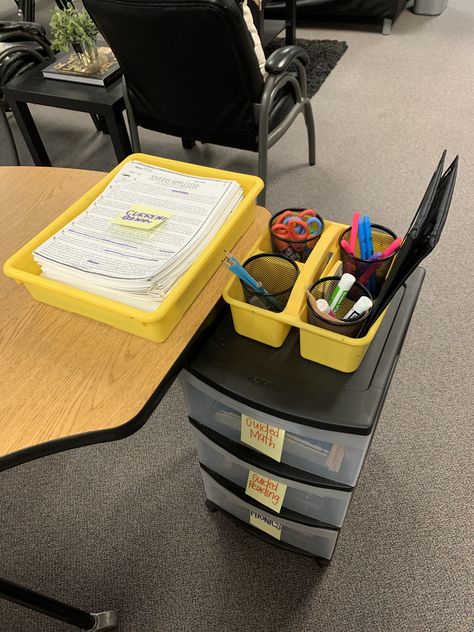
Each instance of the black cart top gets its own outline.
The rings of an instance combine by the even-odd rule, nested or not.
[[[425,270],[419,267],[401,288],[391,302],[386,315],[357,372],[347,374],[306,360],[299,355],[299,331],[293,328],[282,347],[276,349],[239,335],[235,332],[229,309],[187,368],[196,377],[222,393],[248,406],[280,418],[324,429],[366,435],[370,434],[380,414],[424,278]]]

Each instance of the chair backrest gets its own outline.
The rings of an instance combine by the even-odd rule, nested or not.
[[[252,104],[260,100],[263,82],[254,51],[253,43],[236,0],[85,0],[84,4],[117,58],[126,79],[137,124],[150,129],[186,138],[242,148],[256,148],[256,128]]]

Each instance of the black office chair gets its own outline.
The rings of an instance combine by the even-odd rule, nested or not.
[[[53,53],[43,27],[37,23],[23,21],[19,22],[11,21],[0,21],[0,125],[4,128],[6,142],[11,161],[18,166],[19,158],[13,135],[7,118],[8,104],[3,94],[3,86],[10,80],[22,74],[32,66],[52,57]]]
[[[183,147],[191,148],[196,140],[258,152],[258,173],[265,182],[267,169],[267,149],[279,140],[300,112],[304,114],[308,135],[310,165],[315,164],[315,130],[310,101],[307,96],[305,66],[310,59],[302,47],[284,46],[270,55],[266,65],[268,76],[264,81],[257,62],[252,40],[236,0],[84,0],[84,4],[119,61],[124,77],[124,90],[133,150],[140,151],[137,126],[183,138]],[[264,205],[264,191],[258,201]]]

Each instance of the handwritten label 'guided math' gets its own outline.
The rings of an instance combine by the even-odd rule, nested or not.
[[[287,485],[269,478],[250,470],[249,473],[246,489],[246,494],[250,496],[262,504],[270,508],[279,513],[280,512],[287,488]]]
[[[285,435],[285,430],[257,420],[242,413],[241,418],[241,441],[277,461],[280,462],[282,453]]]
[[[271,536],[279,540],[281,539],[282,525],[276,521],[255,511],[251,510],[250,513],[250,524],[261,530],[265,532]]]

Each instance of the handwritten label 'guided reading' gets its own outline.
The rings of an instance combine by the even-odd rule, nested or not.
[[[261,530],[265,532],[276,539],[280,540],[281,538],[282,525],[274,520],[257,512],[250,510],[250,524]]]
[[[250,496],[262,504],[270,508],[279,513],[280,512],[287,488],[287,485],[276,481],[250,470],[249,473],[246,489],[246,494]]]
[[[172,216],[171,212],[149,207],[139,204],[135,204],[112,220],[113,224],[124,226],[144,229],[148,230],[154,228]]]
[[[282,453],[285,435],[285,430],[257,420],[242,413],[241,418],[241,441],[246,444],[270,457],[279,462],[280,462]]]

